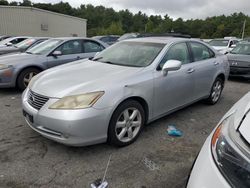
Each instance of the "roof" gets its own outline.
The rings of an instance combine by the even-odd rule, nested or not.
[[[20,9],[28,9],[32,11],[36,10],[37,11],[43,12],[56,15],[70,18],[75,19],[77,19],[83,21],[87,21],[87,19],[85,19],[77,17],[67,15],[63,14],[50,11],[37,8],[33,7],[21,6],[4,6],[0,5],[0,8],[5,8]]]
[[[179,41],[185,41],[190,40],[192,39],[185,38],[169,37],[147,37],[143,38],[137,38],[125,40],[123,41],[129,41],[144,42],[159,43],[165,44]]]

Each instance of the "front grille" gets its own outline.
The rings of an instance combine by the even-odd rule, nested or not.
[[[40,110],[49,99],[48,97],[40,95],[34,92],[33,93],[30,89],[28,96],[29,94],[28,99],[28,103],[34,108],[38,110]]]

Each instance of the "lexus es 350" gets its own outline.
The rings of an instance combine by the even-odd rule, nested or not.
[[[98,54],[91,60],[82,60],[45,71],[34,77],[23,94],[22,99],[23,112],[26,122],[33,130],[50,139],[67,145],[80,146],[102,143],[107,141],[113,145],[122,146],[129,145],[137,139],[144,125],[181,108],[203,99],[214,105],[219,99],[229,72],[228,60],[225,56],[216,52],[204,43],[192,39],[160,37],[144,38],[132,39],[116,43]]]

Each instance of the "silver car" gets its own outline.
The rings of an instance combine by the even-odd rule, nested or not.
[[[239,77],[243,78],[250,79],[250,42],[241,42],[230,52],[227,55],[230,65],[230,77]]]
[[[168,114],[200,100],[204,99],[211,104],[215,104],[219,99],[229,72],[229,66],[226,56],[219,54],[204,43],[194,40],[181,38],[151,37],[128,40],[116,43],[100,53],[94,59],[78,61],[45,71],[34,77],[23,94],[22,99],[23,112],[26,122],[33,130],[50,139],[67,145],[80,146],[95,144],[107,141],[118,146],[124,146],[130,144],[136,140],[145,124],[153,121]]]
[[[0,48],[8,46],[11,46],[19,43],[31,37],[25,36],[19,36],[17,37],[10,37],[5,39],[1,41],[0,42]]]
[[[33,76],[44,70],[49,68],[67,63],[81,59],[93,57],[96,53],[101,51],[107,47],[108,45],[102,42],[93,39],[83,38],[74,38],[71,37],[67,38],[58,38],[50,39],[39,44],[28,50],[24,53],[18,54],[5,55],[0,57],[0,88],[13,87],[17,86],[19,89],[24,90],[28,86],[29,82]]]

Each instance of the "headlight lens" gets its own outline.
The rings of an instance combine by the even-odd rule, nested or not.
[[[98,92],[94,92],[80,95],[68,96],[61,99],[53,104],[48,108],[52,109],[82,109],[90,107],[94,105],[97,101],[104,93],[105,92],[102,91]]]
[[[12,66],[8,65],[0,64],[0,70],[7,69],[11,67]]]
[[[233,141],[230,139],[229,132],[229,128],[230,120],[232,116],[222,122],[217,128],[212,138],[211,144],[213,157],[217,166],[223,175],[228,181],[231,185],[233,187],[249,188],[250,186],[250,166],[249,159],[240,154],[235,150],[238,148],[232,146]]]

